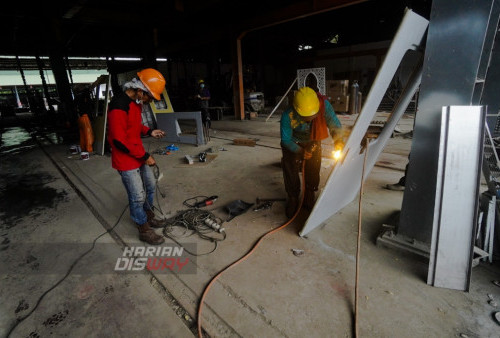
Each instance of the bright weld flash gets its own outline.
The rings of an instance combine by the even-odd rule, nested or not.
[[[335,150],[332,152],[333,158],[333,159],[337,161],[338,160],[342,157],[342,151],[340,150]]]

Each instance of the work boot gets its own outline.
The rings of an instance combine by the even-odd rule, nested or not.
[[[155,212],[154,214],[153,210],[146,210],[147,218],[147,220],[150,226],[154,228],[162,228],[166,225],[166,221],[165,220],[157,219],[155,217]]]
[[[405,186],[400,184],[399,182],[395,184],[388,184],[386,185],[386,189],[396,191],[403,191],[405,190]]]
[[[312,210],[313,206],[314,208],[315,200],[315,191],[306,188],[304,195],[303,207],[309,210]]]
[[[286,209],[285,212],[288,219],[289,217],[289,219],[293,217],[297,210],[298,206],[299,203],[298,198],[289,198],[286,205]]]
[[[152,245],[157,245],[161,244],[165,241],[164,240],[163,236],[157,235],[154,231],[150,226],[148,222],[147,222],[139,226],[138,225],[139,234],[139,238],[140,240]]]

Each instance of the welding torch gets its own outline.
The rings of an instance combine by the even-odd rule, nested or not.
[[[335,161],[337,161],[341,159],[343,154],[343,150],[344,146],[345,146],[343,142],[337,141],[339,142],[335,142],[334,149],[332,152],[332,156]]]

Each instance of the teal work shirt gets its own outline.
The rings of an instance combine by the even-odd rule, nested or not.
[[[311,141],[311,127],[312,121],[308,122],[303,121],[298,113],[291,107],[284,111],[280,122],[281,144],[289,150],[295,153],[300,153],[302,148],[296,143],[307,143]],[[333,137],[335,130],[341,128],[341,124],[330,103],[325,99],[325,118],[330,135]]]

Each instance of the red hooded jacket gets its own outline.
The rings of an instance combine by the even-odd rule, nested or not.
[[[117,170],[123,171],[136,169],[143,165],[150,155],[145,150],[141,139],[141,135],[151,135],[152,130],[142,124],[142,106],[131,99],[125,93],[112,98],[108,111],[108,140],[111,146],[112,152],[112,167]]]

